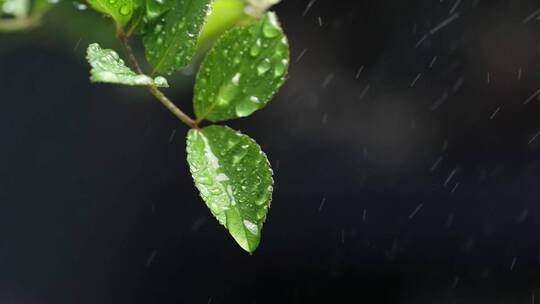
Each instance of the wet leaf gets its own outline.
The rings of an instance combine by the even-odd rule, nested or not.
[[[194,108],[198,120],[206,119],[215,122],[248,116],[265,106],[285,81],[289,63],[289,48],[287,40],[280,26],[274,13],[269,13],[249,26],[236,28],[224,34],[208,54],[202,64],[196,79],[194,98]]]
[[[262,151],[257,143],[249,137],[227,127],[219,126],[210,126],[200,130],[190,129],[187,139],[187,147],[188,161],[191,173],[203,199],[213,214],[221,224],[225,226],[236,241],[243,249],[251,253],[255,251],[260,242],[261,232],[271,200],[273,180],[270,165],[266,156]]]
[[[94,82],[113,83],[135,86],[149,86],[153,85],[159,87],[169,87],[166,79],[160,76],[154,78],[136,73],[126,66],[124,62],[114,50],[107,49],[103,49],[97,44],[95,43],[90,45],[87,50],[87,59],[92,67],[91,72],[91,80]]]
[[[180,69],[190,63],[196,49],[197,41],[209,10],[211,2],[211,0],[147,0],[147,23],[143,40],[148,61],[153,65],[154,71],[166,73],[171,73]],[[152,3],[158,1],[158,4]]]
[[[130,21],[133,14],[134,5],[133,0],[88,0],[88,3],[96,10],[111,16],[119,26],[124,26]]]

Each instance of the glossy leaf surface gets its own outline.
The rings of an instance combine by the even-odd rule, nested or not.
[[[156,72],[170,73],[178,70],[190,63],[197,46],[197,41],[209,10],[210,8],[211,0],[147,0],[147,9],[145,31],[143,38],[147,59],[153,66]]]
[[[202,64],[197,76],[195,88],[194,101],[195,112],[199,121],[205,119],[215,122],[228,120],[248,116],[265,106],[285,81],[289,64],[289,48],[287,40],[280,26],[274,13],[268,13],[258,21],[248,26],[236,28],[224,34],[208,54]]]
[[[200,130],[193,129],[189,131],[187,139],[187,153],[190,170],[201,196],[213,214],[221,224],[225,226],[236,241],[243,249],[251,253],[256,249],[260,242],[261,232],[271,200],[273,180],[270,165],[266,156],[255,141],[249,137],[227,127],[219,126],[210,126]]]
[[[135,86],[147,86],[168,87],[167,80],[163,77],[160,76],[153,78],[146,75],[141,75],[136,73],[126,66],[124,62],[114,50],[107,49],[103,49],[97,44],[96,43],[89,45],[87,51],[87,59],[92,67],[91,72],[91,80],[94,82],[113,83]]]

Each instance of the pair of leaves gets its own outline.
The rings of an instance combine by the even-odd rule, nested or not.
[[[135,14],[135,9],[144,11],[139,13],[143,18],[144,23],[143,40],[147,58],[154,68],[154,72],[167,73],[172,73],[186,66],[191,61],[196,49],[198,38],[211,6],[212,0],[145,0],[144,4],[131,0],[88,0],[91,6],[98,11],[110,15],[114,20],[119,28],[127,26]]]
[[[204,201],[221,224],[225,226],[233,237],[242,248],[251,253],[256,249],[260,241],[262,227],[271,201],[272,189],[272,171],[267,158],[255,141],[247,136],[226,127],[218,126],[211,126],[200,130],[191,130],[188,135],[187,143],[188,161],[192,175]],[[235,29],[224,34],[205,58],[199,70],[196,80],[194,98],[194,108],[198,121],[205,119],[217,122],[248,116],[265,106],[285,81],[289,62],[289,52],[288,43],[274,13],[269,13],[258,21],[248,26]]]
[[[253,139],[227,127],[214,125],[201,129],[193,129],[189,131],[187,138],[188,163],[197,188],[206,204],[218,221],[227,228],[238,244],[245,250],[252,254],[259,244],[263,225],[270,205],[273,188],[272,172],[268,159]],[[289,50],[287,41],[274,13],[269,13],[250,25],[236,28],[224,34],[210,51],[204,60],[197,75],[193,102],[198,122],[205,120],[219,122],[247,116],[264,107],[270,100],[285,80],[289,62]],[[92,81],[111,82],[132,85],[158,85],[157,80],[143,75],[138,75],[127,67],[114,51],[101,49],[98,45],[94,44],[88,48],[88,58],[92,66]],[[138,82],[134,80],[143,76],[147,78],[148,82]]]

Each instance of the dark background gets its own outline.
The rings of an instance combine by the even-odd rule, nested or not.
[[[31,33],[0,36],[0,303],[25,304],[320,303],[533,303],[540,301],[540,135],[540,103],[537,92],[540,80],[540,22],[533,13],[540,8],[540,1],[499,0],[349,1],[317,0],[308,8],[308,1],[285,0],[276,8],[292,45],[290,80],[264,111],[230,124],[254,137],[268,154],[275,170],[276,190],[260,247],[253,257],[243,252],[210,214],[194,188],[185,160],[185,127],[141,89],[89,84],[83,49],[96,40],[114,48],[109,21],[90,11],[77,12],[69,2],[63,13],[92,22],[84,26],[51,14],[43,28]],[[191,111],[190,75],[178,79],[169,93],[182,108]],[[458,18],[423,39],[424,35],[458,12]],[[96,39],[98,28],[106,31]]]

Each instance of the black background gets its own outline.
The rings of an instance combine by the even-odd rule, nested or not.
[[[285,0],[276,8],[292,46],[290,79],[270,106],[249,118],[229,123],[257,140],[269,156],[275,170],[275,194],[260,248],[252,257],[243,252],[211,216],[195,190],[185,160],[185,127],[142,90],[89,83],[83,55],[89,28],[75,28],[81,37],[67,43],[48,30],[22,34],[30,38],[0,54],[0,304],[49,304],[292,303],[533,303],[540,300],[540,135],[540,102],[535,94],[539,87],[540,20],[527,17],[540,7],[538,1],[512,0],[340,1],[318,0],[308,9],[308,1]],[[191,93],[189,89],[168,92],[182,108],[191,110]],[[458,11],[459,17],[423,40],[424,35]],[[9,45],[14,37],[0,35],[0,44]]]

